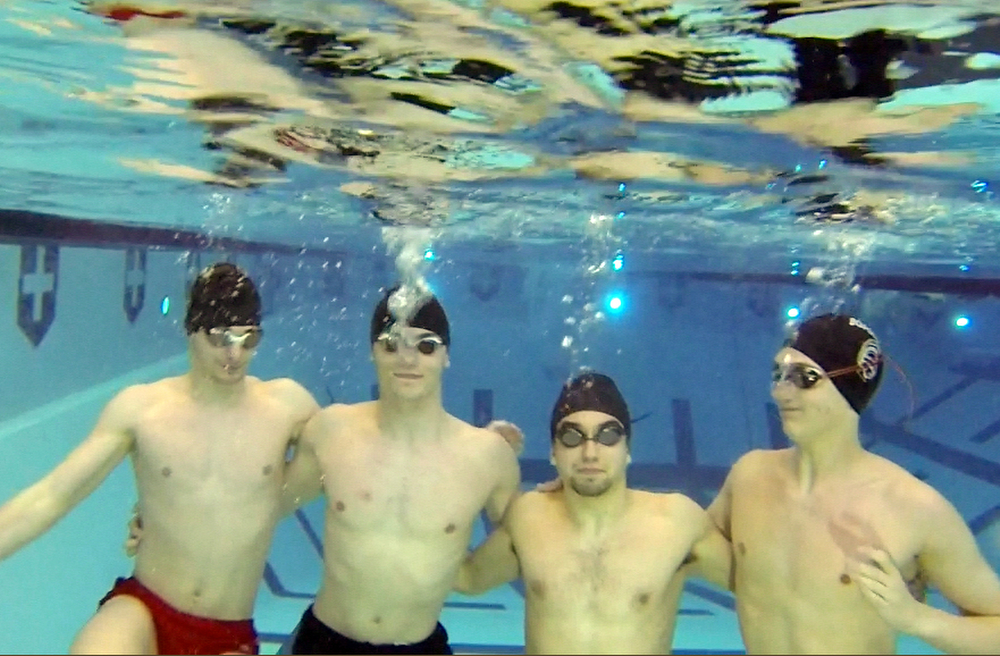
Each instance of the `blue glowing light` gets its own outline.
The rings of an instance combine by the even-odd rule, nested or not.
[[[621,219],[625,217],[625,212],[623,211],[621,211],[617,213],[616,217],[617,219]]]
[[[424,259],[427,260],[433,260],[437,257],[436,256],[433,250],[429,249],[426,249],[424,255]]]
[[[826,159],[821,159],[817,168],[822,169],[826,167],[828,163]]]
[[[160,308],[162,315],[166,316],[169,312],[170,306],[170,300],[168,296],[165,296],[161,302]]]
[[[616,295],[610,298],[608,302],[608,309],[615,311],[620,311],[623,306],[623,301],[621,297]]]
[[[960,271],[967,272],[970,270],[970,266],[966,264],[963,264],[959,266]]]
[[[971,187],[978,193],[982,193],[988,190],[989,185],[988,181],[978,179],[971,183]]]
[[[626,189],[626,184],[624,183],[620,183],[618,187],[619,194],[620,193],[624,193]]]
[[[622,252],[618,252],[612,261],[612,267],[615,271],[619,271],[623,268],[624,262],[624,256]]]
[[[788,318],[794,319],[800,316],[800,309],[794,306],[789,308],[786,312]]]
[[[800,172],[802,170],[802,166],[801,164],[797,164],[794,169],[796,173]]]
[[[965,328],[969,326],[970,322],[969,318],[965,316],[960,316],[955,319],[954,323],[957,328]]]

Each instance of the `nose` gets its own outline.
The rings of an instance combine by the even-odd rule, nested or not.
[[[584,461],[596,460],[598,453],[598,446],[595,440],[587,439],[581,445],[581,455]]]
[[[776,400],[786,399],[790,397],[793,392],[794,386],[788,380],[780,380],[772,384],[771,389],[771,396]]]
[[[417,352],[416,348],[400,344],[397,353],[401,359],[408,364],[414,363],[417,358]]]

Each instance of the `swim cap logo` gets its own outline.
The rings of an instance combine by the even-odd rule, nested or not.
[[[856,327],[865,331],[874,338],[874,332],[864,323],[857,318],[851,317],[849,320],[849,326]],[[877,348],[877,342],[876,345]]]
[[[882,359],[881,352],[877,339],[868,339],[860,347],[857,359],[857,364],[861,378],[867,382],[875,378],[878,373]]]

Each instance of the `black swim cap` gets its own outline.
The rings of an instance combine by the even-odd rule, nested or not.
[[[871,330],[861,320],[845,315],[826,314],[809,320],[800,325],[793,336],[785,345],[799,351],[813,360],[828,373],[845,369],[854,369],[848,373],[831,377],[831,381],[858,414],[868,405],[878,388],[883,370],[883,358],[879,341]]]
[[[565,383],[552,411],[550,426],[551,439],[555,439],[556,430],[559,422],[567,416],[576,412],[588,410],[602,412],[618,419],[624,428],[627,440],[631,438],[630,417],[627,405],[613,380],[609,377],[600,373],[586,372]]]
[[[446,346],[450,346],[450,332],[449,323],[443,307],[434,296],[428,294],[426,298],[420,302],[419,307],[405,322],[408,326],[422,329],[432,332],[441,338]],[[398,285],[387,291],[376,307],[371,320],[370,331],[370,343],[374,344],[378,337],[398,321],[389,310],[390,299],[401,289]]]
[[[240,326],[259,326],[261,322],[261,300],[253,282],[245,272],[234,264],[224,262],[211,265],[202,270],[191,286],[185,320],[185,328],[188,335],[203,330],[207,331],[217,327]]]

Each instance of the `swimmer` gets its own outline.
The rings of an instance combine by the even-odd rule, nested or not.
[[[824,315],[805,322],[774,358],[772,393],[792,448],[753,451],[738,459],[708,512],[732,545],[734,557],[734,589],[742,635],[748,653],[895,653],[898,633],[912,634],[947,653],[998,653],[1000,646],[1000,581],[978,550],[973,534],[954,507],[937,491],[887,459],[866,451],[859,442],[859,417],[878,389],[884,365],[880,342],[862,322],[848,315]],[[938,588],[962,613],[957,616],[922,603],[925,584]]]
[[[551,458],[562,484],[550,491],[529,491],[513,501],[502,524],[463,564],[456,585],[456,591],[475,595],[521,576],[525,585],[525,627],[526,653],[669,654],[684,580],[688,574],[707,576],[721,587],[727,587],[730,556],[729,547],[700,506],[685,495],[647,492],[628,488],[626,472],[630,459],[631,422],[628,407],[612,379],[599,373],[585,373],[565,384],[550,416]]]
[[[307,390],[289,379],[261,380],[246,374],[249,363],[262,338],[260,298],[251,279],[235,265],[221,262],[204,269],[192,285],[185,318],[190,366],[187,374],[125,388],[106,405],[90,435],[45,477],[0,507],[0,560],[35,539],[89,495],[128,455],[132,459],[143,530],[132,577],[118,580],[71,645],[72,653],[185,654],[258,653],[258,641],[251,617],[275,524],[281,516],[287,451],[318,406]]]
[[[323,580],[314,604],[306,610],[292,640],[292,651],[299,654],[452,653],[439,616],[466,553],[474,525],[484,507],[491,521],[498,522],[519,485],[520,474],[515,454],[499,431],[476,428],[447,413],[442,404],[442,376],[449,363],[450,327],[442,305],[432,296],[395,315],[390,309],[391,289],[375,308],[370,327],[371,352],[379,387],[379,400],[350,405],[334,404],[318,412],[304,428],[298,456],[290,468],[297,481],[309,481],[310,485],[288,491],[296,503],[304,503],[324,492],[326,503]]]

